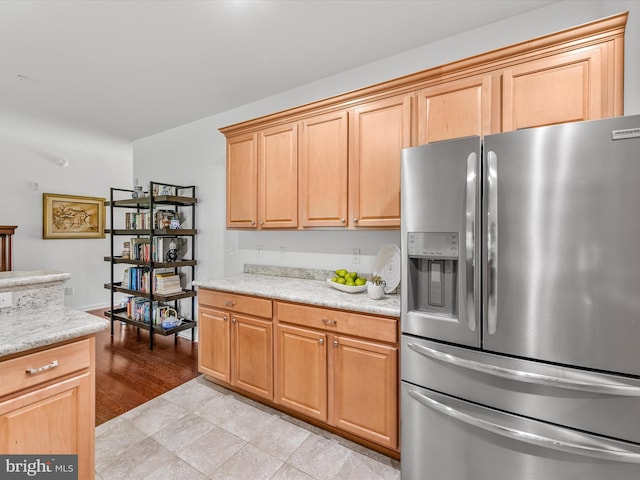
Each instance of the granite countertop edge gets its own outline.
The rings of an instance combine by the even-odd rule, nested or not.
[[[3,272],[0,276],[0,288],[5,288],[29,285],[34,285],[65,281],[71,278],[70,273],[57,271],[39,270],[34,271],[17,271]]]
[[[193,285],[199,288],[219,290],[231,293],[244,294],[277,300],[281,300],[307,304],[324,307],[400,318],[400,302],[398,294],[385,295],[379,300],[369,299],[366,292],[356,293],[349,293],[340,291],[332,287],[325,280],[314,280],[248,273],[237,274],[192,281]]]
[[[0,357],[27,352],[31,350],[51,345],[68,340],[98,333],[108,327],[108,321],[95,315],[67,307],[46,308],[18,312],[6,318],[0,318],[0,324],[3,328],[0,332]]]

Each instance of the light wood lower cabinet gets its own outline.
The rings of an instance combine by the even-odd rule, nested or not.
[[[273,400],[273,334],[271,316],[271,301],[245,296],[207,290],[199,290],[199,336],[198,363],[199,371],[205,374],[258,396]],[[242,312],[254,313],[248,315]]]
[[[321,308],[303,304],[276,301],[245,295],[233,294],[201,288],[198,293],[199,309],[199,371],[214,380],[289,413],[293,413],[369,446],[377,446],[386,453],[394,455],[398,452],[398,320],[394,318]]]
[[[275,402],[360,437],[391,449],[398,448],[398,369],[397,322],[393,319],[318,308],[310,306],[276,302]],[[355,337],[356,332],[362,332],[370,338]]]
[[[332,366],[331,392],[330,397],[333,401],[330,421],[332,425],[391,448],[395,448],[397,444],[398,429],[397,425],[398,409],[398,349],[394,346],[342,336],[333,336],[330,343]]]
[[[24,355],[0,362],[0,376],[3,380],[0,390],[0,451],[7,454],[23,454],[46,455],[78,454],[78,478],[82,480],[92,479],[94,475],[95,433],[95,341],[92,337],[49,349]]]
[[[327,335],[317,331],[303,328],[279,325],[276,328],[276,379],[275,402],[316,419],[327,422]]]

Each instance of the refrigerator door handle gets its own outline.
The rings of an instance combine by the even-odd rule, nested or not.
[[[640,387],[609,381],[595,375],[584,372],[577,373],[572,376],[568,371],[563,377],[511,369],[479,362],[462,358],[421,345],[413,343],[407,343],[409,348],[417,353],[435,360],[471,370],[511,380],[580,391],[585,391],[602,394],[632,397],[640,397]]]
[[[555,438],[517,429],[509,426],[498,423],[501,413],[496,412],[493,419],[480,418],[480,416],[487,417],[490,410],[469,404],[470,409],[478,408],[478,415],[475,416],[459,410],[454,407],[433,399],[415,390],[407,390],[410,396],[421,404],[442,414],[480,429],[494,433],[510,439],[531,444],[548,449],[557,450],[577,455],[613,461],[638,464],[640,460],[640,454],[632,451],[624,450],[619,446],[599,438],[597,444],[586,435],[580,432],[546,424],[553,431]]]
[[[497,253],[498,249],[498,226],[497,222],[498,210],[497,157],[494,151],[489,151],[487,157],[487,263],[487,325],[489,334],[495,334],[497,327],[497,291],[498,281],[497,277],[498,263]]]
[[[476,314],[477,290],[475,270],[475,248],[476,208],[477,186],[477,154],[472,152],[467,159],[466,198],[466,230],[465,234],[466,242],[466,266],[466,308],[467,322],[470,330],[476,331]]]

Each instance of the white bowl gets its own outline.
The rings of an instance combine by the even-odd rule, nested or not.
[[[334,282],[330,279],[326,279],[326,283],[327,282],[334,288],[344,292],[351,293],[358,293],[366,291],[367,287],[366,284],[361,286],[349,286],[342,284]]]

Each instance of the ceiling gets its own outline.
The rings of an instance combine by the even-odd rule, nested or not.
[[[127,140],[134,140],[212,115],[453,35],[554,3],[550,0],[366,0],[48,0],[2,0],[0,4],[0,112],[5,116],[57,123]]]

